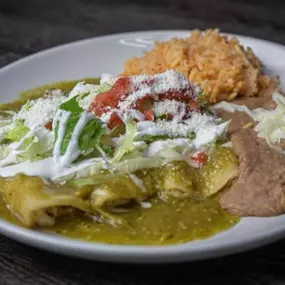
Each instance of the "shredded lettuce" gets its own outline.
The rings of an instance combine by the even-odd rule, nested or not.
[[[144,136],[136,137],[135,140],[138,141],[143,141],[151,143],[152,142],[160,140],[164,140],[169,139],[169,136],[167,135],[142,135]]]
[[[162,158],[158,157],[152,157],[148,158],[144,157],[137,157],[139,158],[135,158],[122,161],[117,163],[112,163],[111,167],[112,170],[120,173],[131,173],[141,169],[150,168],[155,168],[161,166],[166,161]]]
[[[28,101],[22,106],[22,109],[29,110],[30,109],[32,105],[30,100],[26,100]]]
[[[79,94],[76,99],[80,107],[85,108],[83,109],[88,109],[88,108],[96,96],[101,93],[106,92],[112,88],[112,85],[106,82],[101,82],[100,85],[96,85],[91,87],[91,85],[82,85],[82,89],[83,89],[82,93]]]
[[[16,119],[14,125],[12,121],[11,124],[13,126],[7,133],[5,137],[8,141],[15,142],[17,142],[21,140],[30,130],[24,123],[25,123],[25,121],[21,119]],[[22,107],[21,109],[24,109],[29,110],[31,106],[31,102],[28,100]]]
[[[282,148],[277,145],[283,139],[285,139],[285,97],[279,93],[275,92],[272,97],[274,101],[277,105],[274,110],[267,110],[259,108],[252,111],[256,114],[252,117],[257,123],[254,129],[257,133],[258,137],[264,138],[270,147],[274,149],[279,152],[284,154],[285,152]]]
[[[2,143],[0,149],[0,160],[6,158],[12,150],[18,150],[17,158],[17,162],[34,161],[46,158],[51,156],[51,151],[53,147],[53,133],[47,129],[39,127],[33,131],[29,132],[19,140],[8,143]]]
[[[85,126],[79,138],[79,146],[81,150],[85,152],[100,146],[100,141],[101,137],[104,133],[105,132],[100,121],[98,119],[94,118],[95,119],[90,120]],[[104,149],[107,151],[107,148]]]
[[[121,160],[123,156],[124,156],[128,153],[132,152],[133,151],[137,148],[140,147],[142,147],[142,145],[134,140],[135,136],[137,132],[136,124],[133,122],[131,121],[126,123],[126,130],[122,144],[119,146],[115,152],[113,159],[113,162],[117,162]]]
[[[13,148],[20,152],[17,155],[17,160],[18,162],[38,160],[50,156],[53,145],[53,136],[52,132],[47,129],[43,127],[39,127],[32,131],[24,124],[24,120],[15,119],[13,123],[13,116],[17,114],[14,112],[6,111],[4,115],[3,120],[10,123],[5,125],[1,128],[1,134],[3,133],[1,139],[3,142],[1,146],[0,153],[0,159],[3,159],[8,156],[8,155]],[[28,110],[31,105],[29,101],[21,107]]]
[[[166,135],[147,135],[139,136],[134,139],[137,141],[144,141],[150,143],[157,141],[162,141],[173,138],[171,137],[170,136],[165,134]],[[188,138],[192,140],[196,138],[196,133],[194,131],[190,131],[188,135]]]
[[[285,139],[285,96],[277,92],[275,92],[272,96],[273,101],[275,102],[277,106],[274,110],[269,110],[261,108],[250,110],[247,106],[243,105],[239,105],[227,102],[221,102],[213,106],[212,109],[222,109],[228,112],[232,113],[236,111],[244,112],[248,115],[257,123],[254,129],[257,133],[257,137],[264,138],[269,146],[279,152],[285,154],[284,150],[276,144],[280,143],[281,139]]]
[[[48,130],[44,128],[39,128],[35,133],[26,139],[24,144],[22,148],[22,151],[17,157],[20,162],[27,161],[33,161],[43,159],[48,157],[51,156],[51,152],[53,147],[53,133]]]
[[[99,93],[97,94],[109,91],[112,87],[112,85],[106,82],[102,83],[101,82],[98,89]]]
[[[98,163],[95,164],[77,173],[77,179],[72,180],[71,183],[72,185],[76,186],[93,185],[102,183],[119,175],[127,173],[132,173],[139,170],[149,168],[156,168],[162,165],[167,162],[165,159],[157,157],[146,158],[144,157],[137,158],[125,160],[117,163],[112,163],[109,167],[111,171],[107,171],[103,174],[101,173],[102,169],[98,168]]]
[[[156,168],[171,160],[167,159],[168,160],[158,157],[152,157],[148,158],[144,157],[136,157],[138,158],[133,158],[126,160],[121,161],[117,163],[112,163],[109,161],[104,161],[104,159],[98,160],[101,158],[94,158],[99,161],[94,161],[91,165],[87,162],[87,166],[82,165],[82,168],[78,169],[74,172],[68,172],[63,175],[57,177],[53,180],[55,183],[59,183],[63,181],[70,181],[70,183],[77,186],[81,185],[85,185],[92,184],[93,179],[97,184],[95,180],[98,175],[102,174],[102,170],[107,172],[105,167],[108,165],[107,169],[108,169],[115,175],[134,172],[138,170],[149,168]]]
[[[16,113],[14,111],[6,110],[0,110],[0,128],[9,126],[10,125],[13,123],[13,117]]]
[[[104,174],[100,173],[99,174],[92,176],[84,178],[78,179],[71,181],[71,184],[75,186],[80,187],[87,185],[98,185],[108,181],[110,181],[110,179],[112,179],[116,178],[119,174],[108,173]]]
[[[14,111],[4,110],[0,110],[0,142],[3,143],[6,138],[8,133],[10,132],[13,127],[13,117],[15,114],[15,112]],[[1,154],[0,156],[1,158]]]
[[[152,135],[146,134],[148,135],[143,135],[141,136],[138,132],[136,136],[134,139],[136,141],[144,141],[150,143],[157,141],[163,141],[168,139],[172,139],[174,137],[167,134],[156,135]],[[187,137],[186,138],[193,140],[196,138],[196,133],[194,131],[190,131]]]
[[[6,158],[9,154],[10,150],[6,144],[1,144],[0,147],[0,160],[2,160]]]
[[[25,126],[23,121],[18,121],[14,124],[16,125],[7,133],[6,138],[6,139],[11,141],[13,142],[17,142],[21,140],[29,131],[29,128],[26,126]]]

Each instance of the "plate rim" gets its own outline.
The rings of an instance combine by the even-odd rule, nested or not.
[[[83,45],[89,42],[106,40],[114,38],[121,36],[130,36],[136,34],[155,34],[178,33],[190,33],[195,30],[181,29],[183,30],[175,29],[159,29],[157,30],[146,30],[129,32],[119,33],[115,33],[104,35],[91,37],[73,41],[65,43],[50,47],[46,49],[40,50],[36,52],[23,57],[5,65],[0,68],[0,74],[18,65],[26,62],[34,58],[36,58],[46,54],[55,52],[59,50],[67,48],[70,46],[79,45]],[[243,39],[254,40],[266,44],[273,45],[278,48],[285,50],[285,46],[279,43],[256,37],[245,36],[240,34],[223,32],[220,34],[236,37]],[[201,30],[204,31],[206,30]]]
[[[122,262],[143,263],[161,263],[189,261],[212,258],[240,252],[250,249],[278,240],[285,236],[285,226],[271,230],[265,233],[260,233],[253,236],[249,236],[240,243],[232,243],[230,240],[218,246],[214,244],[196,248],[187,248],[187,243],[172,245],[158,245],[160,246],[150,245],[146,246],[142,245],[113,245],[95,242],[88,242],[77,239],[73,239],[64,237],[54,236],[42,232],[24,228],[20,226],[13,224],[0,218],[0,233],[12,239],[25,244],[57,253],[94,260]],[[0,76],[11,69],[16,68],[22,64],[26,63],[30,60],[36,59],[47,54],[51,54],[69,47],[83,45],[92,41],[96,42],[123,37],[129,37],[149,34],[153,36],[180,33],[189,33],[194,30],[186,29],[182,30],[176,29],[172,30],[164,29],[159,30],[154,30],[136,31],[124,33],[117,33],[87,38],[62,44],[42,50],[10,63],[0,68]],[[268,45],[272,45],[281,49],[285,52],[285,46],[281,44],[263,39],[237,34],[221,32],[224,34],[246,40],[253,40]]]

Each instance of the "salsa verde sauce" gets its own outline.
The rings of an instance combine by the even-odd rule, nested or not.
[[[158,245],[183,243],[199,239],[204,239],[232,227],[239,222],[239,217],[233,215],[222,209],[221,208],[218,201],[218,196],[202,200],[189,199],[170,199],[163,201],[157,198],[150,199],[151,207],[147,208],[138,207],[128,212],[120,213],[115,213],[127,222],[128,226],[122,227],[114,227],[110,225],[96,222],[83,213],[76,212],[72,215],[58,218],[55,225],[45,230],[69,237],[81,240],[114,244],[139,245]],[[19,100],[11,103],[0,105],[0,109],[19,109],[26,100],[38,98],[42,96],[45,90],[56,89],[61,89],[67,92],[71,90],[78,81],[85,81],[89,83],[99,83],[99,78],[86,78],[81,80],[67,81],[47,85],[30,90],[22,92]],[[6,220],[21,226],[21,222],[8,210],[6,205],[3,200],[0,200],[0,216]]]

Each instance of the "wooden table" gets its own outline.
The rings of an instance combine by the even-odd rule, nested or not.
[[[157,29],[185,29],[218,27],[223,31],[258,37],[285,44],[285,2],[274,0],[269,1],[251,0],[217,0],[179,1],[162,0],[158,1],[144,0],[137,1],[127,0],[111,1],[71,0],[67,1],[39,0],[35,1],[31,0],[0,0],[0,67],[13,61],[40,50],[63,43],[84,38],[106,34],[138,30]],[[27,284],[76,284],[93,285],[104,284],[108,285],[159,284],[210,284],[227,285],[232,284],[243,285],[252,284],[273,285],[285,284],[285,241],[281,241],[271,245],[246,253],[214,260],[174,265],[145,266],[120,265],[91,262],[59,256],[19,244],[4,237],[0,236],[0,284],[22,285]]]

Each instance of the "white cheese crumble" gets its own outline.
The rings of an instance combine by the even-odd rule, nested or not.
[[[195,132],[203,130],[208,131],[209,128],[216,127],[218,123],[221,123],[221,119],[214,118],[214,117],[199,113],[194,112],[190,118],[182,122],[178,122],[174,120],[168,121],[162,120],[157,122],[145,121],[137,123],[137,127],[139,134],[138,136],[149,135],[157,136],[158,135],[167,135],[170,137],[187,137],[191,131],[195,131]]]
[[[105,123],[108,123],[109,122],[111,117],[114,112],[115,111],[109,111],[107,112],[102,114],[100,118],[101,121]]]
[[[201,95],[202,90],[200,86],[198,84],[194,84],[194,88],[195,92],[197,95]]]
[[[111,85],[113,85],[118,78],[118,77],[115,76],[115,75],[107,73],[105,73],[101,75],[100,84],[104,84],[105,83]]]
[[[153,93],[159,93],[163,92],[164,93],[170,90],[176,90],[185,89],[189,87],[189,82],[188,80],[182,72],[180,72],[173,70],[169,70],[167,71],[159,74],[153,75],[141,75],[131,76],[130,78],[132,83],[136,86],[140,86],[145,84],[147,85],[151,85],[154,90],[157,91]],[[149,80],[154,82],[154,84],[149,84]]]
[[[84,81],[82,82],[78,82],[74,87],[69,94],[69,99],[73,98],[74,97],[79,95],[80,96],[94,92],[98,91],[99,85],[92,84],[86,83]]]
[[[154,106],[153,110],[156,115],[159,116],[167,114],[169,114],[173,115],[173,119],[180,120],[182,120],[184,116],[185,116],[187,111],[187,107],[185,103],[174,100],[163,100],[165,101],[154,102]]]
[[[33,100],[26,104],[22,107],[18,114],[15,114],[14,121],[19,120],[24,120],[24,124],[31,129],[41,126],[43,127],[53,119],[59,107],[62,103],[66,101],[67,97],[61,95],[57,96],[51,96],[40,98],[36,100]],[[60,94],[62,93],[57,93]]]

